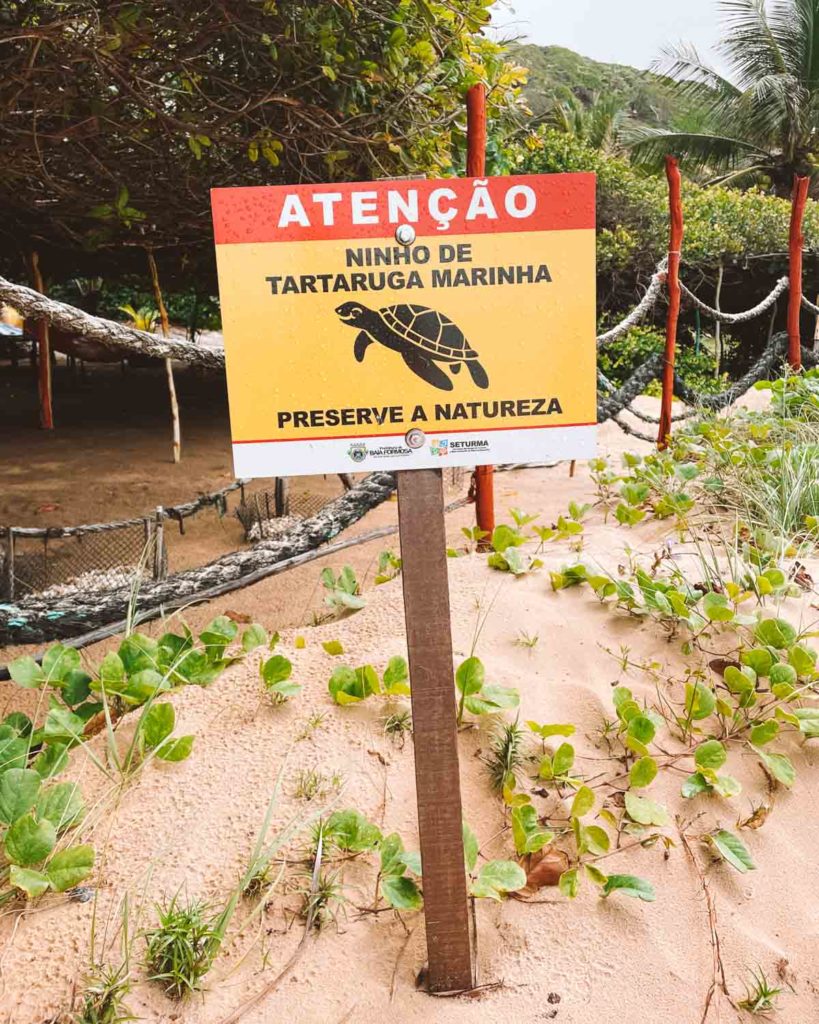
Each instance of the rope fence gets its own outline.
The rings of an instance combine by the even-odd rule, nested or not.
[[[382,472],[371,474],[325,505],[317,514],[293,524],[285,535],[261,540],[249,548],[233,551],[204,565],[184,570],[159,578],[145,579],[138,588],[133,588],[133,579],[110,590],[75,589],[62,595],[57,603],[47,594],[31,594],[0,605],[0,644],[28,644],[72,637],[123,619],[131,612],[136,617],[167,605],[178,607],[187,601],[194,602],[201,593],[218,588],[234,589],[280,562],[311,551],[328,542],[391,496],[395,486],[394,475]]]

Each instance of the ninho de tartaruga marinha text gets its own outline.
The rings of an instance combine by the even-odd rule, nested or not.
[[[433,250],[425,244],[410,246],[395,246],[349,248],[345,250],[346,272],[291,275],[271,275],[266,277],[273,295],[300,294],[318,294],[369,291],[469,287],[552,283],[548,265],[544,263],[534,265],[472,266],[472,243],[446,244],[436,246],[439,266],[416,269],[430,262]],[[393,267],[391,270],[357,268]]]

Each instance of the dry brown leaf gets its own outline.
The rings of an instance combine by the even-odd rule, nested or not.
[[[252,621],[252,617],[248,614],[226,609],[223,614],[229,619],[238,624],[250,624]]]
[[[557,886],[560,877],[569,867],[569,859],[567,853],[552,846],[548,846],[537,853],[529,856],[529,862],[526,887],[530,889],[539,889],[546,886]]]

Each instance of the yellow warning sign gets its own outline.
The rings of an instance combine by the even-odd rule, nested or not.
[[[236,474],[251,477],[379,469],[401,469],[591,457],[595,447],[596,397],[594,176],[576,174],[434,181],[397,181],[321,186],[215,189],[212,196]]]

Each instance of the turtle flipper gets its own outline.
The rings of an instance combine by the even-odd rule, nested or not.
[[[415,350],[403,352],[402,356],[407,366],[420,377],[437,388],[448,391],[453,389],[453,383],[440,367],[427,358],[421,353]]]
[[[366,331],[360,331],[356,338],[354,348],[354,354],[357,361],[362,363],[367,347],[372,343],[372,339]]]
[[[479,387],[485,389],[489,387],[489,381],[487,373],[480,363],[476,360],[467,360],[466,364],[474,382]]]

